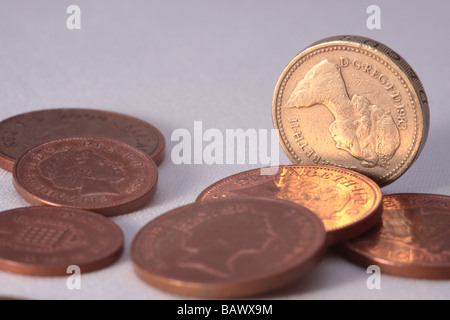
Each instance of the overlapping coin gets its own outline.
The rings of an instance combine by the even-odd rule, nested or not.
[[[222,298],[241,297],[259,294],[282,287],[302,277],[319,262],[324,252],[325,244],[325,231],[321,220],[307,209],[286,201],[267,199],[243,198],[228,199],[199,202],[180,207],[158,217],[145,226],[134,239],[131,250],[131,255],[137,274],[144,280],[155,287],[176,294],[208,298],[213,297]]]
[[[152,197],[156,189],[158,177],[158,171],[155,163],[147,154],[125,143],[115,140],[103,138],[67,138],[47,142],[30,149],[17,159],[13,169],[14,185],[19,194],[28,202],[33,205],[43,205],[64,206],[93,211],[109,216],[113,216],[131,212],[143,207]]]
[[[281,146],[293,163],[331,165],[355,170],[371,178],[381,186],[391,183],[403,175],[417,158],[424,146],[429,128],[429,109],[426,95],[418,76],[400,55],[381,43],[367,38],[356,36],[338,36],[319,41],[305,49],[292,60],[282,73],[276,86],[273,98],[272,111],[274,127],[279,130]]]
[[[305,276],[322,258],[326,245],[340,244],[337,248],[347,259],[364,266],[377,264],[383,272],[413,278],[450,279],[450,197],[419,194],[397,194],[384,196],[384,214],[380,186],[388,185],[404,174],[421,153],[427,138],[429,126],[429,107],[423,86],[412,68],[392,49],[371,39],[355,36],[337,36],[314,43],[294,58],[280,76],[273,95],[272,115],[275,128],[280,132],[280,143],[294,165],[280,166],[274,175],[262,174],[261,169],[246,171],[218,181],[199,194],[196,202],[170,211],[148,223],[137,235],[132,244],[131,255],[137,275],[156,288],[177,294],[208,298],[232,298],[256,295],[280,288]],[[0,269],[21,274],[48,276],[67,275],[67,266],[76,265],[84,272],[97,270],[113,264],[122,255],[123,233],[112,221],[88,210],[111,216],[132,212],[144,206],[155,193],[158,177],[157,166],[164,158],[165,140],[159,130],[144,121],[122,114],[90,109],[54,109],[25,113],[0,122],[0,167],[13,172],[15,189],[27,202],[41,207],[21,208],[0,213]]]
[[[381,221],[382,205],[382,194],[378,185],[368,178],[354,171],[329,166],[285,165],[279,167],[274,175],[263,175],[261,169],[257,169],[244,172],[225,178],[208,187],[198,196],[197,201],[212,199],[232,198],[244,196],[249,196],[267,198],[274,198],[291,201],[309,209],[318,215],[323,221],[327,234],[327,244],[331,245],[348,240],[368,230]]]
[[[85,136],[90,137],[103,137],[118,140],[129,144],[150,155],[157,165],[164,159],[165,139],[159,130],[148,123],[136,118],[123,114],[100,110],[86,109],[52,109],[29,112],[15,116],[0,122],[0,167],[11,172],[15,161],[26,149],[41,143],[57,139]]]
[[[423,194],[391,194],[384,196],[384,211],[382,219],[382,224],[371,231],[339,246],[338,251],[349,260],[365,267],[372,265],[378,265],[382,272],[405,277],[432,279],[450,279],[450,196]]]
[[[121,229],[110,220],[96,213],[69,208],[43,207],[30,207],[11,210],[0,213],[0,270],[22,274],[40,276],[67,276],[68,267],[75,266],[79,268],[82,273],[90,272],[104,268],[115,262],[121,256],[124,238]]]

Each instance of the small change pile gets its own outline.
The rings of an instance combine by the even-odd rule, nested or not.
[[[45,276],[58,276],[67,275],[67,267],[71,265],[79,266],[82,272],[97,270],[113,263],[119,258],[123,247],[123,233],[117,225],[107,218],[135,211],[150,201],[157,187],[158,175],[157,165],[164,159],[165,139],[158,129],[143,121],[126,115],[99,110],[83,109],[53,109],[32,112],[12,117],[1,122],[2,142],[0,146],[0,167],[12,172],[15,190],[33,207],[15,209],[0,213],[0,269],[23,274]]]
[[[142,228],[131,245],[131,257],[137,274],[152,286],[175,294],[209,298],[237,298],[257,295],[280,288],[304,277],[320,262],[326,250],[334,250],[349,260],[365,267],[376,264],[386,273],[407,277],[431,279],[450,279],[450,197],[443,195],[419,194],[382,194],[381,188],[400,178],[418,157],[426,142],[429,125],[429,110],[425,92],[415,72],[399,55],[386,46],[371,39],[355,36],[339,36],[322,40],[308,47],[295,57],[284,70],[276,86],[272,106],[272,115],[275,128],[279,129],[280,144],[294,164],[279,166],[266,175],[268,168],[247,171],[222,179],[202,191],[194,202],[161,215]],[[134,211],[148,203],[156,189],[158,174],[157,166],[163,159],[165,139],[156,128],[135,118],[103,111],[71,109],[40,111],[18,116],[1,122],[0,166],[13,172],[15,189],[33,206],[0,213],[0,268],[12,272],[43,276],[64,275],[68,265],[78,265],[84,273],[113,264],[120,257],[123,246],[123,233],[108,217]]]

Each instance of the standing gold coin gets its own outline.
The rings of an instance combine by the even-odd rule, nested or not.
[[[274,125],[280,132],[280,142],[284,150],[293,163],[330,165],[350,169],[364,174],[383,186],[390,184],[406,172],[419,155],[425,144],[429,127],[429,109],[426,94],[420,81],[413,69],[396,53],[385,45],[367,38],[355,36],[338,36],[319,41],[303,51],[292,60],[282,73],[276,86],[273,99],[272,112]]]
[[[381,190],[375,182],[360,174],[349,170],[327,166],[286,165],[280,166],[275,175],[262,175],[260,169],[243,172],[218,181],[206,189],[198,196],[197,201],[226,198],[243,197],[273,198],[291,201],[309,209],[315,213],[322,219],[327,235],[327,244],[331,245],[348,240],[367,231],[381,221],[382,207],[382,195]]]

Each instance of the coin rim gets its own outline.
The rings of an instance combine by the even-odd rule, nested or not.
[[[358,49],[363,49],[374,55],[380,55],[382,60],[386,61],[397,69],[392,71],[398,73],[406,84],[411,87],[410,91],[412,96],[408,97],[413,101],[414,116],[416,119],[413,141],[408,150],[409,154],[402,161],[402,163],[389,174],[382,177],[370,177],[382,187],[387,186],[402,176],[412,165],[417,160],[425,145],[428,135],[429,130],[430,114],[428,102],[425,91],[418,77],[412,79],[408,74],[409,71],[417,75],[411,66],[397,53],[387,46],[375,40],[365,37],[349,35],[341,35],[323,39],[316,42],[307,47],[290,61],[283,71],[278,80],[274,92],[272,102],[272,117],[274,128],[280,131],[279,138],[280,144],[288,158],[294,163],[299,163],[296,157],[300,158],[294,151],[286,137],[283,138],[283,128],[279,112],[278,100],[282,83],[293,67],[296,64],[303,58],[321,48],[331,47],[340,50],[345,46],[353,46]],[[387,53],[393,53],[399,57],[399,63],[395,62]],[[420,99],[419,94],[421,91],[425,98],[425,102]],[[366,43],[373,42],[378,44],[376,48]],[[339,167],[336,163],[331,165]]]
[[[97,219],[101,219],[108,224],[111,230],[115,230],[116,236],[119,240],[120,246],[117,248],[112,248],[110,254],[106,255],[100,259],[96,256],[91,256],[89,261],[86,261],[82,263],[74,261],[63,265],[54,265],[50,266],[43,264],[31,264],[24,262],[8,260],[0,256],[0,270],[11,273],[24,275],[45,277],[60,276],[67,276],[67,268],[71,265],[76,265],[81,268],[81,273],[88,273],[100,270],[110,266],[120,259],[124,250],[124,242],[125,238],[122,229],[115,223],[111,220],[99,214],[89,211],[68,207],[62,207],[42,206],[40,207],[27,207],[17,208],[0,212],[0,215],[5,214],[13,214],[25,211],[25,213],[26,214],[33,215],[33,210],[49,210],[55,213],[65,210],[75,213],[93,216]]]
[[[116,216],[132,212],[141,208],[151,199],[156,191],[159,179],[158,168],[157,166],[150,156],[142,151],[126,143],[114,139],[98,137],[71,137],[67,138],[48,141],[34,146],[26,150],[19,156],[14,165],[13,170],[13,185],[18,194],[28,203],[34,206],[40,206],[45,205],[59,207],[69,207],[77,209],[91,211],[110,217]],[[96,207],[95,206],[88,208],[76,206],[72,207],[66,204],[62,204],[52,200],[46,200],[35,194],[26,187],[24,186],[19,177],[18,169],[24,157],[38,148],[40,148],[48,144],[59,143],[67,140],[96,140],[96,141],[100,140],[110,142],[114,144],[120,144],[124,147],[129,149],[134,152],[138,153],[149,161],[150,166],[153,167],[153,178],[146,190],[141,192],[130,201],[126,201],[122,200],[115,204],[109,204],[108,206]]]
[[[145,266],[142,266],[138,258],[138,243],[149,227],[160,220],[165,219],[167,214],[174,215],[179,215],[189,208],[196,206],[201,207],[205,205],[212,205],[217,206],[219,202],[230,203],[252,201],[277,203],[282,206],[283,205],[289,206],[298,211],[300,207],[290,202],[277,199],[269,199],[250,197],[240,197],[238,198],[214,200],[195,202],[173,209],[159,216],[145,225],[136,235],[132,242],[130,254],[136,274],[147,283],[156,288],[173,294],[203,298],[240,298],[254,295],[258,295],[282,288],[291,283],[299,280],[312,270],[322,259],[326,250],[326,236],[322,221],[312,212],[309,209],[302,207],[302,213],[306,213],[317,226],[318,231],[313,244],[316,248],[308,247],[309,255],[305,257],[302,257],[301,261],[277,273],[273,272],[263,276],[261,275],[250,279],[238,281],[220,281],[212,283],[206,283],[182,280],[168,277],[146,270]]]
[[[0,124],[0,130],[3,123],[22,117],[26,115],[37,114],[49,112],[91,112],[102,113],[107,115],[119,117],[128,120],[137,122],[150,129],[157,137],[157,147],[153,153],[148,154],[154,161],[157,166],[161,164],[165,157],[166,142],[164,137],[158,129],[149,123],[145,121],[135,117],[116,112],[97,109],[81,108],[59,108],[55,109],[46,109],[27,112],[10,117],[1,121]],[[0,150],[0,168],[1,168],[9,172],[13,171],[14,164],[17,159],[12,158]],[[103,138],[113,139],[115,138],[104,136],[97,136]],[[54,140],[56,139],[51,139],[37,144],[40,144]]]

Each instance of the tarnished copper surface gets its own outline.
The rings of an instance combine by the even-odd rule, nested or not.
[[[62,138],[86,136],[91,137],[102,137],[114,139],[127,143],[141,150],[151,156],[157,165],[164,159],[165,140],[160,131],[153,126],[139,119],[125,115],[106,111],[87,109],[52,109],[36,111],[18,115],[0,122],[0,167],[11,172],[15,160],[28,148],[44,142]]]
[[[370,265],[378,265],[382,272],[405,277],[435,279],[450,279],[450,197],[441,195],[421,194],[393,194],[384,196],[384,211],[382,219],[382,224],[365,234],[339,246],[338,251],[351,261],[366,267]]]
[[[43,205],[64,206],[93,211],[109,216],[117,215],[131,212],[140,208],[146,204],[153,195],[156,189],[158,174],[157,168],[154,162],[149,156],[129,145],[118,141],[104,138],[66,138],[44,143],[29,150],[19,157],[13,169],[14,185],[19,194],[28,202],[33,205]]]
[[[371,178],[381,186],[391,183],[401,176],[412,164],[419,155],[425,144],[429,127],[429,109],[426,95],[422,85],[416,74],[403,58],[385,45],[371,39],[355,36],[338,36],[319,41],[304,50],[292,60],[282,73],[276,86],[273,98],[272,111],[274,125],[280,132],[280,142],[284,150],[293,163],[331,165],[355,170]]]
[[[131,255],[137,274],[144,280],[153,286],[176,294],[210,298],[208,297],[227,298],[255,295],[282,287],[302,277],[320,261],[324,252],[325,232],[320,219],[309,210],[286,201],[267,199],[243,198],[198,202],[175,209],[153,220],[138,233],[132,244]]]
[[[11,210],[0,213],[0,269],[5,271],[22,274],[40,276],[68,276],[67,270],[69,266],[79,266],[82,274],[107,267],[116,261],[121,256],[124,238],[121,229],[109,219],[95,213],[69,208],[44,207],[30,207]]]
[[[323,221],[327,234],[327,244],[329,245],[348,240],[370,229],[381,220],[382,204],[382,193],[377,184],[365,176],[349,170],[327,166],[285,165],[279,167],[277,173],[273,175],[261,175],[261,169],[251,170],[234,175],[221,180],[208,187],[198,196],[197,201],[243,196],[248,196],[268,198],[275,198],[292,201],[309,209],[317,214]]]

